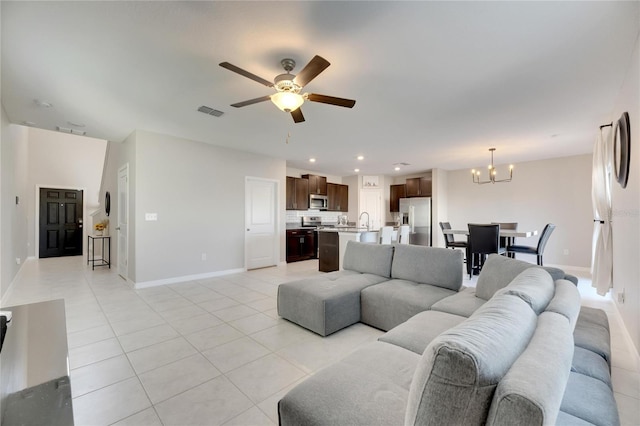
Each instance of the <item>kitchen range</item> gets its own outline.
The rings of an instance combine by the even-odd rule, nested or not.
[[[300,225],[288,223],[286,231],[286,261],[287,263],[318,258],[318,236],[317,231],[322,225],[322,221],[321,217],[315,216],[302,216]]]

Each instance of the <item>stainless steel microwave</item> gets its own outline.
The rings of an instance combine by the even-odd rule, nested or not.
[[[310,194],[309,199],[309,209],[320,210],[327,210],[328,208],[328,197],[324,195],[322,195]]]

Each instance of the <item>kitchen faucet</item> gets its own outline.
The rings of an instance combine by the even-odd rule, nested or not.
[[[361,220],[363,215],[366,214],[367,216],[367,220],[366,224],[367,230],[368,232],[370,229],[370,225],[369,221],[370,221],[369,213],[365,211],[364,211],[360,214],[359,219],[359,223]]]

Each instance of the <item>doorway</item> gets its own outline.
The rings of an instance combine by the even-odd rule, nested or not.
[[[253,269],[277,265],[279,257],[280,248],[278,231],[278,181],[251,177],[247,177],[245,184],[245,223],[246,227],[245,240],[245,256],[247,269]]]
[[[39,258],[83,255],[83,191],[70,189],[40,188],[39,199]]]

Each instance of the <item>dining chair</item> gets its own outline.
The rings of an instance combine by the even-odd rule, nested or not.
[[[410,226],[408,225],[403,225],[399,227],[398,236],[398,240],[399,244],[409,244],[409,236]]]
[[[500,236],[499,241],[500,247],[505,249],[509,246],[515,244],[515,237],[506,237]],[[493,224],[499,224],[501,230],[505,229],[510,230],[517,230],[518,222],[490,222]],[[507,257],[515,258],[515,253],[507,253]]]
[[[543,266],[543,254],[548,240],[551,234],[557,226],[549,222],[545,227],[540,236],[536,247],[529,246],[515,245],[511,245],[507,247],[507,251],[514,254],[515,258],[515,253],[519,253],[535,255],[537,256],[537,265]]]
[[[487,255],[494,253],[503,254],[507,251],[499,246],[499,238],[500,224],[468,224],[469,234],[469,242],[467,250],[467,269],[470,279],[474,272],[481,270]]]
[[[393,227],[391,226],[383,226],[381,229],[380,235],[381,235],[380,239],[380,243],[383,244],[391,244],[392,237],[393,231]]]
[[[445,247],[454,249],[457,248],[467,248],[468,244],[467,242],[455,241],[455,238],[453,234],[444,233],[444,231],[452,229],[449,222],[439,222],[445,241]]]

